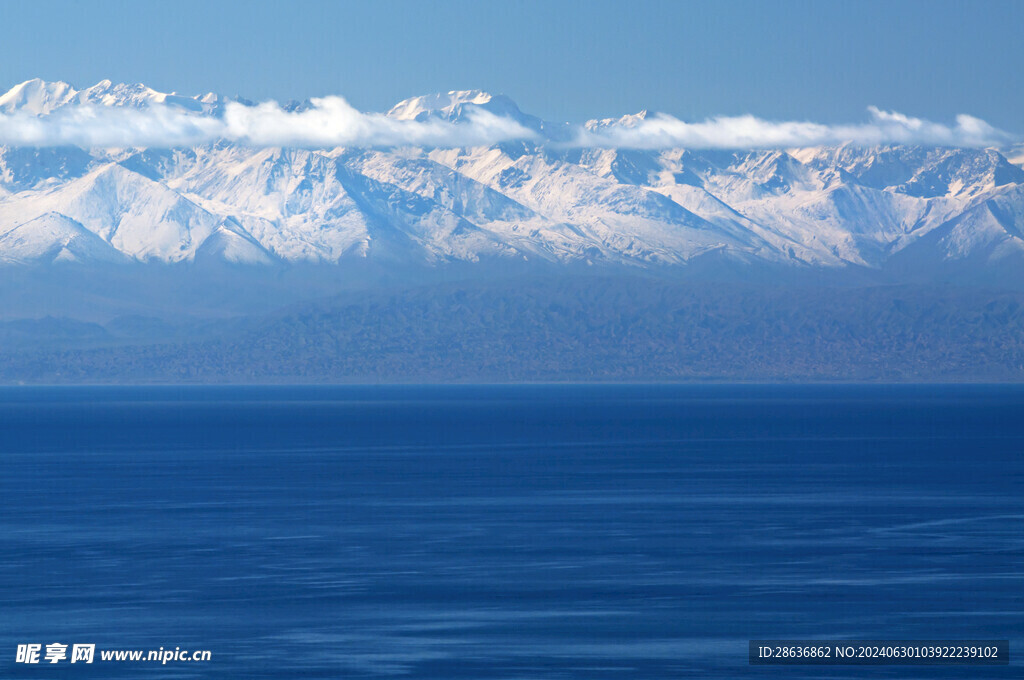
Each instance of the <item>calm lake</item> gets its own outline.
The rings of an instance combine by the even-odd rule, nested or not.
[[[0,389],[0,528],[0,676],[7,678],[432,678],[441,679],[912,678],[1018,678],[1024,652],[1024,388],[999,386],[719,386],[11,388]],[[750,667],[746,647],[751,638],[1009,638],[1010,667]],[[96,663],[16,663],[18,644],[95,643]],[[98,650],[161,649],[211,650],[208,662],[101,662]]]

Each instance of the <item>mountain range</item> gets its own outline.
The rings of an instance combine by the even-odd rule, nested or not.
[[[0,146],[0,382],[351,382],[607,380],[1024,380],[1024,146],[975,148],[898,145],[752,149],[616,148],[573,145],[574,130],[630,129],[652,119],[647,112],[571,126],[526,114],[508,97],[474,90],[413,97],[380,114],[381,124],[471,125],[485,114],[529,132],[528,137],[479,146],[273,147],[223,139],[170,147]],[[201,121],[221,119],[232,106],[258,107],[250,101],[213,94],[186,96],[105,81],[80,91],[65,83],[30,80],[0,96],[0,120],[31,121],[99,110],[175,110]],[[316,102],[290,102],[282,112],[311,111]]]
[[[0,263],[23,264],[74,261],[168,263],[213,261],[259,265],[282,263],[344,263],[354,260],[423,265],[496,260],[638,267],[688,266],[705,259],[806,269],[882,270],[907,264],[982,269],[996,263],[1016,265],[1024,253],[1024,174],[1017,149],[932,148],[905,146],[732,150],[574,148],[559,143],[567,128],[523,113],[511,99],[478,91],[455,91],[400,101],[385,115],[397,121],[443,120],[457,124],[481,110],[509,119],[537,133],[536,139],[469,148],[258,148],[225,141],[174,149],[137,148],[0,147]],[[81,106],[143,108],[159,104],[204,116],[218,116],[228,98],[213,94],[189,97],[106,81],[80,91],[65,83],[31,80],[0,96],[0,113],[42,116]],[[586,122],[586,129],[634,124],[648,116],[643,112],[619,119]],[[293,102],[288,109],[300,110],[309,103]]]

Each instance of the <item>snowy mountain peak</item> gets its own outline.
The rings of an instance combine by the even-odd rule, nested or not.
[[[19,112],[38,116],[47,115],[67,106],[101,106],[143,108],[157,104],[181,108],[196,112],[213,112],[223,99],[214,93],[194,97],[161,92],[140,83],[115,83],[106,79],[82,90],[77,90],[71,85],[62,81],[50,82],[39,79],[32,79],[16,85],[0,97],[0,113],[9,114]]]
[[[98,262],[116,263],[126,261],[126,257],[108,243],[76,221],[62,214],[51,211],[29,220],[0,236],[0,262],[17,263]]]
[[[398,120],[422,120],[430,116],[434,116],[449,119],[465,104],[480,106],[490,102],[495,98],[490,94],[480,90],[462,90],[460,91],[450,91],[446,94],[438,93],[415,97],[401,101],[388,111],[387,115]]]
[[[512,99],[504,95],[495,95],[479,90],[459,90],[441,94],[433,94],[416,97],[399,102],[387,112],[387,116],[396,120],[421,122],[431,119],[437,119],[457,123],[465,122],[471,119],[476,112],[483,111],[498,117],[509,119],[547,139],[568,139],[568,123],[564,126],[553,125],[537,117],[524,113]]]
[[[69,84],[61,81],[49,82],[36,78],[19,83],[0,96],[0,112],[7,113],[22,111],[35,115],[43,115],[67,103],[76,93],[75,89]]]
[[[584,124],[584,128],[589,131],[595,131],[611,127],[634,128],[650,117],[650,113],[646,109],[634,114],[629,114],[616,118],[595,119],[589,120]]]
[[[109,80],[104,80],[91,87],[81,91],[75,98],[76,103],[102,106],[143,108],[154,105],[165,105],[202,113],[211,109],[203,100],[211,95],[193,97],[169,93],[160,92],[141,83],[113,83]]]

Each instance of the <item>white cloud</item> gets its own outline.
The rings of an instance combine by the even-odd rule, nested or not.
[[[339,96],[311,100],[312,108],[295,112],[286,111],[275,102],[265,102],[253,107],[231,101],[226,106],[222,117],[207,116],[160,104],[153,104],[140,109],[114,106],[65,106],[48,115],[38,116],[23,111],[0,115],[0,145],[22,146],[141,147],[166,147],[189,146],[223,139],[255,146],[290,146],[314,148],[327,148],[339,146],[384,147],[408,145],[446,147],[489,145],[506,141],[532,138],[536,134],[513,120],[479,109],[469,111],[465,122],[457,123],[436,119],[419,122],[395,120],[382,114],[359,112]]]
[[[275,102],[266,102],[251,108],[237,103],[228,104],[224,117],[224,138],[259,146],[298,146],[302,147],[367,146],[373,147],[414,146],[454,147],[488,145],[510,140],[531,138],[535,133],[510,118],[501,117],[482,109],[470,109],[467,122],[458,124],[439,119],[420,121],[397,120],[378,113],[365,113],[358,111],[341,98],[333,96],[311,100],[312,108],[298,112],[286,112]]]
[[[204,115],[160,103],[141,108],[91,105],[65,106],[48,115],[37,116],[27,112],[0,114],[0,146],[163,147],[189,146],[222,139],[254,146],[291,146],[311,148],[420,146],[435,147],[469,147],[536,138],[536,133],[512,119],[477,108],[470,108],[464,121],[455,123],[440,119],[396,120],[383,114],[359,112],[340,97],[313,98],[311,107],[301,111],[286,111],[274,101],[249,107],[237,102],[227,103],[221,116]],[[770,121],[752,116],[716,117],[692,124],[664,114],[600,122],[576,129],[570,141],[559,145],[648,149],[677,148],[762,148],[819,146],[850,142],[861,145],[902,144],[978,147],[1007,144],[1019,140],[977,118],[961,114],[951,126],[869,107],[869,120],[860,124],[828,125],[803,121]]]
[[[716,117],[697,123],[688,123],[668,115],[660,114],[643,118],[627,117],[618,121],[604,121],[579,130],[572,142],[573,146],[651,149],[674,148],[757,148],[802,147],[848,143],[869,146],[885,144],[913,144],[966,147],[980,147],[1005,144],[1014,141],[1013,136],[994,127],[982,120],[966,115],[958,116],[954,127],[879,109],[873,106],[868,108],[870,120],[862,124],[829,125],[800,121],[769,121],[752,116]]]
[[[160,147],[187,146],[218,138],[224,124],[216,118],[193,115],[171,107],[156,105],[142,109],[88,105],[63,107],[55,113],[38,117],[26,112],[17,112],[0,116],[0,144],[14,146],[46,146],[117,147],[152,146]]]

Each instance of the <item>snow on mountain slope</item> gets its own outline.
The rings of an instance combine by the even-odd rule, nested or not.
[[[778,250],[792,250],[791,258],[809,263],[831,265],[847,263],[879,268],[891,255],[974,204],[983,195],[1018,178],[999,154],[991,150],[918,150],[903,148],[876,150],[843,147],[831,149],[811,149],[741,153],[643,152],[650,156],[642,162],[632,157],[629,168],[645,167],[644,173],[630,175],[633,181],[644,182],[722,226],[730,224],[759,235]],[[905,190],[926,175],[943,178],[945,189],[925,195]],[[956,182],[953,178],[970,178],[972,183]],[[912,159],[920,165],[908,168]],[[862,184],[857,176],[869,176]],[[876,171],[887,165],[885,174]],[[891,182],[880,180],[887,174]]]
[[[183,157],[183,162],[166,170],[172,177],[166,184],[213,214],[229,215],[270,252],[283,259],[334,262],[346,257],[415,257],[431,261],[439,259],[476,259],[482,254],[512,251],[500,242],[442,204],[389,183],[366,176],[337,158],[311,151],[288,149],[252,150],[229,146],[202,150],[194,157]]]
[[[42,184],[56,184],[83,175],[94,162],[94,158],[86,151],[75,147],[52,147],[42,148],[20,147],[0,147],[0,187],[13,191],[19,191],[37,187]]]
[[[50,114],[66,106],[84,105],[107,106],[143,107],[155,104],[162,104],[181,108],[199,113],[212,113],[223,100],[213,93],[191,97],[160,92],[141,84],[117,84],[104,80],[86,89],[77,90],[66,82],[48,82],[38,79],[32,79],[19,84],[0,96],[0,113],[8,114],[19,112],[37,115]]]
[[[226,262],[234,264],[257,265],[266,265],[274,263],[277,259],[270,253],[235,220],[227,217],[202,243],[196,250],[194,254],[195,261]]]
[[[349,162],[367,176],[382,182],[388,182],[442,205],[446,209],[460,215],[478,228],[486,230],[495,238],[508,244],[518,252],[550,261],[580,256],[586,243],[572,227],[552,220],[517,202],[510,197],[426,157],[406,158],[378,152],[369,152],[352,158]]]
[[[498,256],[517,256],[516,249],[438,202],[401,188],[391,183],[381,182],[346,168],[339,168],[338,176],[345,179],[346,189],[358,200],[366,215],[371,216],[373,228],[368,254],[374,255],[375,240],[379,251],[389,258],[416,255],[429,262],[449,260],[477,261],[483,257]]]
[[[628,114],[615,118],[595,119],[584,122],[584,129],[591,131],[597,131],[613,127],[633,128],[649,118],[649,113],[646,109],[634,114]]]
[[[953,258],[972,257],[987,253],[991,259],[1000,259],[1024,252],[1024,186],[1006,187],[980,202],[954,220],[954,225],[943,242],[948,256]]]
[[[230,145],[196,148],[193,154],[178,157],[162,170],[157,166],[151,167],[152,173],[164,172],[167,186],[214,214],[231,217],[268,251],[285,260],[310,261],[335,261],[345,254],[364,250],[369,233],[366,220],[359,207],[336,177],[334,161],[322,155],[303,150],[275,149],[252,149]]]
[[[569,129],[523,113],[510,98],[475,90],[408,98],[386,113],[396,121],[433,120],[469,125],[478,111],[511,119],[538,133],[537,140],[458,149],[327,149],[257,148],[222,141],[183,149],[0,148],[0,259],[6,262],[127,258],[146,262],[215,261],[264,265],[276,262],[337,262],[356,257],[417,264],[497,258],[678,267],[712,252],[736,261],[833,268],[883,268],[902,252],[923,262],[920,252],[945,262],[1023,257],[1024,175],[1020,146],[1006,151],[905,146],[859,147],[849,144],[832,147],[732,151],[581,149],[567,143]],[[85,89],[32,79],[0,96],[0,115],[45,116],[66,107],[175,107],[195,116],[219,116],[227,99],[213,94],[192,97],[162,93],[142,85],[102,82]],[[636,126],[649,117],[644,113],[586,123],[588,130]]]
[[[46,82],[39,79],[32,79],[16,85],[0,96],[0,112],[7,114],[20,111],[36,115],[49,113],[72,100],[76,92],[72,86],[64,82]]]
[[[196,112],[209,112],[220,99],[212,94],[190,97],[160,92],[141,84],[115,84],[108,80],[104,80],[91,87],[76,93],[73,99],[74,103],[108,106],[144,107],[149,105],[156,104],[178,107]]]
[[[705,179],[723,171],[716,167],[707,159],[687,151],[679,150],[665,152],[603,149],[585,153],[581,163],[595,172],[623,183],[647,187],[667,197],[710,223],[717,229],[743,245],[745,250],[758,258],[772,261],[787,259],[804,263],[824,259],[834,264],[834,258],[827,252],[816,252],[777,229],[770,223],[762,225],[742,214],[704,188]]]
[[[51,212],[59,213],[73,219],[125,254],[140,260],[154,260],[171,262],[188,259],[215,228],[219,219],[164,185],[125,168],[116,163],[109,163],[98,167],[85,175],[54,188],[17,194],[0,203],[0,226],[22,222],[23,218]]]
[[[969,198],[1002,185],[1024,182],[1024,170],[1012,164],[996,150],[953,149],[912,147],[884,147],[876,149],[864,149],[847,145],[832,149],[806,149],[795,153],[808,166],[821,169],[837,167],[850,174],[857,183],[874,188],[893,191],[923,198],[946,196],[960,196]]]
[[[513,100],[504,95],[494,95],[478,90],[465,90],[414,97],[398,103],[387,112],[388,117],[404,121],[425,121],[432,118],[458,123],[466,122],[472,119],[475,112],[482,111],[504,118],[511,119],[524,127],[537,133],[543,138],[551,140],[564,140],[569,138],[568,124],[555,124],[523,112]]]
[[[1018,186],[1003,187],[981,201],[974,202],[971,207],[955,215],[906,247],[892,258],[897,263],[912,262],[928,266],[944,268],[953,263],[962,269],[988,273],[995,272],[1019,272],[1024,249],[1024,187]]]
[[[570,225],[586,243],[584,251],[587,258],[629,262],[637,264],[678,264],[707,251],[733,248],[741,245],[732,238],[715,230],[712,224],[682,207],[663,194],[645,188],[620,183],[601,175],[574,161],[580,158],[579,152],[541,152],[513,157],[498,148],[460,150],[435,150],[430,155],[433,160],[509,196],[522,204],[554,221]]]
[[[75,221],[61,214],[51,212],[32,219],[11,229],[0,235],[0,259],[7,262],[18,263],[90,262],[105,262],[114,263],[127,261],[125,256],[108,243]]]
[[[415,97],[400,102],[388,111],[387,116],[400,120],[421,120],[429,116],[433,115],[450,120],[458,119],[467,106],[485,106],[493,103],[494,97],[488,93],[478,90],[467,90],[463,91],[451,91],[446,94],[434,94]]]

